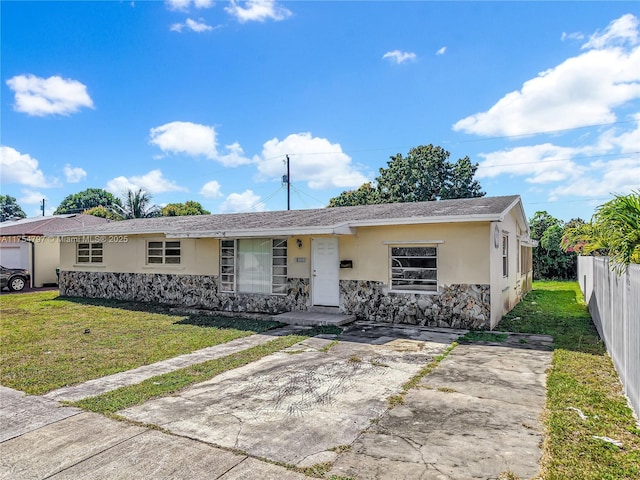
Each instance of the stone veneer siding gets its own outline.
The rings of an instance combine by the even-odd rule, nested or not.
[[[227,312],[276,314],[296,310],[308,310],[310,303],[309,279],[289,279],[288,295],[273,295],[219,292],[218,276],[202,275],[62,271],[59,280],[60,294],[64,296],[113,299],[157,303],[175,306],[207,309]],[[372,321],[443,327],[480,329],[489,328],[490,310],[489,285],[448,285],[436,294],[412,294],[388,292],[388,287],[382,282],[369,281],[341,280],[340,285],[340,310],[345,313],[354,314],[359,318]]]
[[[490,285],[466,284],[443,286],[440,292],[432,294],[421,294],[388,292],[388,286],[382,282],[349,280],[340,282],[340,306],[343,311],[371,321],[387,322],[437,327],[490,329]]]
[[[288,295],[273,295],[219,292],[218,276],[204,275],[94,272],[74,271],[62,271],[60,275],[59,284],[60,294],[64,296],[113,299],[157,303],[175,306],[209,309],[217,311],[276,314],[296,310],[306,310],[309,296],[309,281],[305,279],[289,279]]]

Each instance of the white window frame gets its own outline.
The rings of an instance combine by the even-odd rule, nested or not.
[[[509,278],[509,235],[506,233],[502,233],[502,266],[503,278]]]
[[[438,244],[425,244],[417,245],[412,242],[390,245],[388,253],[389,261],[389,281],[390,291],[398,293],[429,294],[434,294],[438,293],[438,263],[439,251]],[[426,288],[415,288],[399,285],[394,285],[398,280],[402,280],[398,276],[400,268],[403,274],[410,272],[429,271],[435,272],[435,278],[431,279],[423,279],[417,278],[415,279],[407,278],[418,282],[423,281]],[[401,265],[403,259],[405,263],[415,263],[408,260],[411,258],[419,258],[429,260],[435,260],[435,266],[431,267],[423,266],[419,266]],[[417,255],[400,255],[401,252],[395,249],[405,249],[405,253],[422,249],[428,249],[434,252],[433,254]],[[394,280],[394,272],[396,277]]]
[[[104,262],[104,251],[102,242],[83,242],[77,244],[76,253],[76,264],[100,264]]]
[[[146,243],[146,265],[152,266],[163,265],[181,265],[181,240],[148,240]]]
[[[238,286],[239,250],[239,242],[244,239],[224,239],[220,241],[220,291],[226,293],[239,293],[271,295],[286,295],[288,292],[288,242],[286,238],[256,238],[255,240],[269,241],[271,245],[269,254],[270,258],[269,263],[270,267],[269,276],[271,280],[271,284],[270,293],[262,293],[240,290]]]

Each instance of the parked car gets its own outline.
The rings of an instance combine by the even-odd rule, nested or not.
[[[25,269],[13,268],[7,268],[0,265],[0,289],[7,288],[12,291],[20,291],[29,285],[30,277],[29,271]]]

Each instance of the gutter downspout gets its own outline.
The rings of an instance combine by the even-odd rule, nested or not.
[[[31,244],[30,251],[31,251],[31,255],[30,284],[30,288],[34,288],[35,284],[35,242],[25,237],[21,237],[19,241],[25,242]]]

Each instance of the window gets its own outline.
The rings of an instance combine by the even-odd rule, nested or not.
[[[532,248],[527,246],[521,246],[521,253],[520,257],[521,267],[521,273],[525,274],[529,273],[532,269]]]
[[[221,291],[226,292],[235,292],[235,240],[222,240],[221,243],[220,265],[221,271]]]
[[[221,291],[226,292],[256,293],[271,294],[287,294],[287,239],[275,239],[257,238],[255,239],[222,240],[220,258]]]
[[[78,243],[77,246],[77,263],[103,263],[103,243]]]
[[[503,235],[502,238],[502,263],[503,277],[508,277],[508,272],[509,274],[508,267],[509,269],[508,260],[508,235]]]
[[[287,294],[287,241],[284,239],[272,239],[272,293],[277,294]]]
[[[426,247],[390,247],[391,273],[391,290],[402,291],[433,292],[437,291],[437,247],[433,246]]]
[[[181,248],[180,241],[149,241],[147,245],[147,264],[181,264]]]

